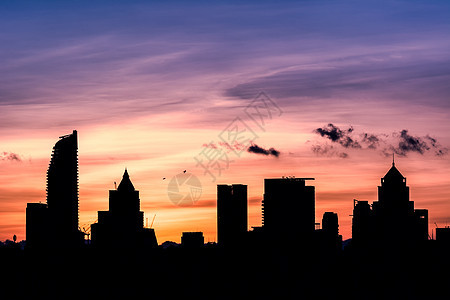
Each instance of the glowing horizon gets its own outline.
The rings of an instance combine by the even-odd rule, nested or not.
[[[109,157],[96,159],[83,155],[83,144],[79,142],[80,195],[79,206],[80,228],[96,221],[98,210],[108,210],[108,190],[114,189],[113,181],[119,183],[125,166],[128,170],[132,181],[141,196],[141,209],[150,220],[156,215],[154,226],[159,243],[168,240],[179,242],[182,231],[204,231],[206,241],[216,241],[216,184],[224,183],[228,184],[239,183],[249,185],[249,229],[253,226],[261,226],[261,202],[263,194],[263,179],[293,175],[289,169],[289,162],[283,162],[283,157],[275,158],[253,155],[250,161],[233,161],[233,168],[239,169],[255,167],[262,162],[281,166],[282,171],[267,172],[260,177],[247,174],[239,176],[232,170],[223,173],[216,182],[212,182],[210,177],[202,174],[193,162],[188,162],[189,170],[198,175],[202,182],[202,197],[192,206],[178,206],[171,202],[167,194],[167,183],[171,177],[183,171],[174,167],[169,171],[160,174],[168,174],[166,180],[159,176],[152,175],[152,170],[142,166],[143,162],[151,165],[151,160],[138,158],[136,162],[125,159]],[[391,157],[380,156],[378,165],[371,167],[368,178],[362,178],[358,175],[368,164],[360,163],[340,174],[329,171],[335,167],[323,167],[319,172],[317,162],[313,162],[304,169],[315,170],[295,175],[297,177],[314,177],[317,179],[307,184],[316,186],[316,222],[321,222],[322,214],[326,211],[337,212],[339,216],[340,232],[345,238],[351,238],[351,218],[353,199],[373,201],[377,199],[377,188],[380,180],[391,166]],[[410,161],[402,157],[397,157],[397,166],[407,179],[411,190],[411,200],[415,202],[416,208],[430,209],[430,224],[447,222],[448,216],[446,211],[440,211],[439,207],[446,207],[446,198],[449,188],[444,182],[434,182],[435,192],[434,199],[423,200],[432,188],[429,175],[425,183],[418,169],[414,174],[410,174],[404,167],[417,165],[417,160]],[[45,202],[45,173],[50,159],[43,158],[38,161],[34,159],[29,161],[15,162],[16,166],[28,164],[26,168],[32,171],[41,171],[40,179],[34,181],[35,186],[27,189],[20,188],[19,192],[15,191],[20,185],[9,182],[10,189],[4,190],[4,197],[16,198],[18,194],[22,194],[21,208],[17,206],[17,211],[10,211],[9,216],[20,215],[6,219],[13,224],[14,234],[24,239],[25,223],[24,211],[27,202]],[[337,162],[335,157],[325,158],[334,163],[347,163],[346,159],[340,158]],[[3,233],[6,240],[10,235]],[[342,186],[347,180],[348,186]],[[79,132],[81,141],[83,134]],[[105,159],[113,161],[105,163]],[[441,160],[433,162],[440,164]],[[99,180],[99,175],[105,180]],[[245,156],[252,155],[245,152]],[[238,181],[232,179],[242,178]]]

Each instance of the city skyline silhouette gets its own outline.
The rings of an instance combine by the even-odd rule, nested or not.
[[[99,218],[89,224],[79,225],[78,220],[79,215],[78,210],[78,161],[77,154],[78,150],[77,131],[74,129],[72,134],[61,136],[59,141],[55,144],[47,173],[47,204],[43,204],[41,201],[38,203],[28,203],[27,208],[27,223],[36,223],[36,227],[44,227],[45,229],[47,238],[40,238],[41,240],[45,240],[52,235],[52,239],[57,241],[63,237],[72,236],[72,244],[75,244],[87,237],[90,241],[92,225],[97,226]],[[421,235],[423,239],[434,238],[435,233],[434,229],[431,225],[435,225],[436,229],[440,227],[435,223],[430,225],[428,219],[428,211],[423,209],[421,210],[415,210],[414,212],[424,225]],[[395,166],[394,157],[393,153],[392,162],[392,168],[386,173],[385,177],[388,178],[388,182],[391,180],[406,183],[406,179],[398,170]],[[295,176],[283,177],[279,179],[265,179],[266,184],[265,188],[266,192],[271,189],[266,185],[270,182],[303,182],[306,180],[314,180],[314,178],[295,178]],[[125,172],[118,186],[116,182],[114,182],[115,190],[125,190],[124,186],[130,186],[130,193],[134,188],[131,182],[126,167]],[[289,223],[291,219],[295,224],[296,218],[295,209],[291,209],[293,213],[292,217],[288,217],[280,216],[278,221],[273,223],[279,223],[277,226],[294,228],[292,226],[288,226]],[[72,228],[65,231],[61,231],[65,226],[54,226],[55,229],[60,230],[54,232],[48,231],[52,226],[48,223],[60,222],[64,223],[71,218],[72,220]],[[358,205],[367,207],[366,210],[371,208],[372,204],[368,204],[369,201],[353,199],[354,204],[353,213],[350,217],[354,217],[355,210],[360,211]],[[320,222],[314,222],[314,219],[317,218],[314,207],[315,207],[315,197],[313,194],[312,203],[311,218],[310,225],[312,231],[313,224],[320,227]],[[251,227],[258,227],[258,225],[248,224],[248,213],[246,208],[244,214],[245,218],[241,226],[245,233]],[[261,200],[260,204],[262,213],[261,218],[261,225],[264,226],[264,213],[265,199],[266,195],[264,195]],[[286,202],[286,204],[282,204],[285,197],[278,195],[271,197],[280,198],[274,204],[280,201],[279,210],[283,211],[285,205],[292,205]],[[68,198],[74,199],[66,203],[67,208],[64,208],[57,200],[59,198]],[[137,216],[138,223],[142,224],[142,230],[146,230],[143,225],[144,216],[144,212],[139,212],[140,216]],[[33,227],[27,228],[27,235],[30,236],[34,235],[38,236],[45,235],[42,233],[37,233],[33,234]],[[409,200],[409,187],[406,187],[406,191],[402,192],[404,196],[398,195],[394,197],[405,197]],[[355,230],[355,219],[353,218],[352,223],[352,231],[354,235],[356,230],[357,237],[359,236],[358,229]],[[217,235],[211,240],[215,242],[220,240],[220,228],[216,233]],[[413,209],[414,205],[413,202],[409,202],[410,204],[408,210]],[[68,157],[68,161],[61,160],[61,156],[65,156]],[[289,238],[290,235],[287,231],[283,239]],[[225,188],[229,185],[222,185],[220,183],[217,187]],[[297,208],[298,211],[309,211],[302,208]],[[146,219],[146,226],[148,229],[148,216]],[[380,186],[378,193],[381,198],[380,194],[382,190]],[[99,216],[106,213],[108,213],[99,211]],[[385,231],[388,230],[390,225],[386,225]],[[385,178],[383,176],[382,181],[382,186],[383,186]],[[399,218],[398,213],[392,218]],[[271,218],[271,213],[269,210],[269,221]],[[404,220],[400,222],[407,224],[408,223]],[[247,192],[245,192],[245,198],[247,199]],[[125,218],[125,215],[117,219]],[[201,231],[200,227],[195,231]],[[30,243],[34,243],[32,237]],[[64,177],[65,179],[68,183],[64,183]],[[60,211],[57,213],[51,212],[53,211]],[[104,216],[100,219],[106,220]],[[235,215],[232,219],[238,218]],[[351,240],[352,235],[347,239]],[[72,170],[68,174],[67,170]],[[237,188],[239,185],[233,184]],[[111,208],[111,198],[110,200],[110,210]],[[155,219],[153,217],[152,226]],[[155,212],[159,211],[156,207]],[[300,219],[306,219],[306,216]],[[186,169],[182,172],[186,173]],[[247,185],[245,185],[246,191],[247,189]],[[55,189],[51,187],[55,185]],[[111,194],[114,190],[110,190]],[[378,205],[374,200],[374,204]],[[298,205],[302,205],[300,201]],[[273,207],[272,211],[276,211]],[[70,209],[72,209],[72,213],[70,213]],[[412,215],[411,211],[408,215]],[[61,221],[57,221],[59,217]],[[70,234],[66,234],[69,232],[73,232]],[[181,239],[181,231],[179,235]],[[154,236],[153,240],[157,240]],[[64,175],[57,175],[59,174],[66,174]],[[138,197],[138,204],[140,201]],[[374,212],[375,214],[375,208],[373,208]],[[392,219],[391,223],[395,221]],[[217,194],[223,194],[223,192]],[[247,208],[247,200],[246,201],[246,205]],[[61,208],[57,208],[59,205]],[[364,223],[369,221],[363,221]],[[446,228],[446,226],[440,228]],[[119,212],[120,210],[115,209]],[[35,220],[32,219],[34,216]],[[73,191],[68,193],[68,191]],[[280,224],[285,223],[285,225]]]
[[[214,219],[211,215],[215,207],[215,184],[204,170],[196,165],[196,161],[192,160],[191,164],[186,164],[181,168],[177,168],[173,171],[161,173],[166,177],[150,175],[150,180],[138,173],[137,179],[139,184],[144,187],[143,210],[150,219],[155,213],[159,216],[156,220],[155,226],[162,226],[160,241],[170,240],[180,242],[181,237],[180,233],[184,231],[204,231],[206,241],[217,241],[217,234]],[[377,198],[376,189],[370,188],[375,182],[359,175],[357,181],[349,183],[355,186],[354,190],[339,186],[332,190],[334,180],[346,180],[351,179],[348,174],[341,178],[340,173],[334,171],[323,175],[315,167],[309,167],[311,173],[301,173],[319,178],[318,184],[326,188],[317,190],[318,209],[314,218],[319,219],[327,209],[337,212],[341,217],[341,230],[344,240],[351,238],[352,222],[348,216],[352,214],[352,207],[345,204],[349,198],[372,202]],[[105,188],[87,189],[92,196],[87,197],[85,186],[89,186],[89,181],[82,181],[82,196],[79,228],[88,228],[97,218],[97,211],[106,209],[104,191],[111,188],[117,180],[118,176],[108,176],[107,181],[100,184]],[[233,172],[224,171],[216,182],[220,183],[223,179],[229,182],[240,182],[249,186],[249,195],[250,200],[248,227],[261,226],[262,221],[257,210],[263,200],[262,186],[260,182],[263,178],[259,178],[245,174],[246,179],[237,181],[232,178]],[[197,181],[196,185],[197,191],[193,194],[201,196],[194,201],[189,201],[178,206],[174,200],[172,191],[167,195],[169,189],[168,185],[177,173],[186,176],[194,176]],[[445,185],[430,194],[426,185],[417,185],[420,181],[421,175],[414,172],[410,174],[415,182],[415,192],[412,196],[414,200],[419,206],[428,207],[427,202],[436,197],[444,197],[438,204],[445,206],[445,195],[440,196],[445,189]],[[445,210],[439,210],[433,209],[434,199],[429,208],[429,235],[434,236],[436,227],[443,227],[447,225]],[[21,240],[25,240],[24,211],[20,208],[22,223],[15,225],[20,230],[13,230],[1,231],[2,240],[11,239],[14,234]],[[172,227],[179,218],[170,215],[183,210],[184,219],[188,220],[192,216],[197,216],[203,225],[200,227],[198,222],[191,223],[187,226],[178,226]],[[375,169],[378,173],[385,172],[381,164],[389,161],[388,155],[381,155],[374,171],[369,174],[369,178],[376,178]],[[397,160],[403,165],[413,165],[417,163],[417,157],[413,159],[397,154]],[[283,157],[264,158],[265,154],[259,154],[258,161],[267,160],[270,165],[277,165]],[[246,158],[241,159],[237,157],[232,163],[228,163],[230,168],[241,168],[240,163],[245,163]],[[292,176],[293,174],[275,170],[270,172],[276,177]],[[26,203],[42,203],[44,198],[33,196],[34,200]],[[355,173],[362,166],[354,165],[353,171],[346,167],[345,172]],[[327,159],[340,164],[339,160],[351,161],[351,159],[340,159],[331,157]],[[128,164],[124,161],[118,168],[118,175]],[[33,190],[45,191],[42,187],[31,186]],[[165,223],[164,215],[173,221]],[[22,197],[17,197],[19,200],[16,205],[23,202]],[[230,156],[232,152],[220,150]],[[362,190],[360,182],[367,186]],[[186,192],[190,187],[186,186],[182,192]],[[84,151],[80,153],[83,162]],[[210,150],[218,150],[211,148],[203,148]],[[45,166],[44,160],[40,165]]]
[[[78,223],[78,133],[74,129],[72,134],[63,135],[54,147],[47,173],[47,203],[28,203],[26,211],[28,249],[46,249],[51,248],[74,249],[88,245],[104,248],[114,248],[124,243],[125,248],[147,247],[154,248],[158,246],[155,230],[144,226],[144,212],[140,211],[140,202],[139,191],[135,189],[126,168],[118,187],[115,181],[115,189],[109,191],[109,211],[99,211],[97,220],[88,229],[80,227]],[[248,199],[247,184],[217,185],[217,240],[220,247],[235,247],[246,243],[248,233],[274,244],[279,244],[290,239],[300,245],[304,243],[309,244],[316,240],[316,235],[321,239],[334,231],[332,239],[342,241],[339,231],[338,213],[328,211],[324,213],[322,224],[315,221],[315,186],[306,186],[306,182],[316,178],[298,178],[291,176],[274,179],[264,179],[264,195],[261,205],[262,226],[248,232]],[[395,165],[395,154],[392,154],[392,167],[381,179],[381,184],[378,188],[378,200],[370,204],[366,201],[353,199],[352,232],[351,244],[355,247],[368,247],[372,245],[385,244],[398,248],[409,247],[433,239],[433,234],[429,235],[428,209],[414,209],[414,202],[410,200],[410,189],[405,178]],[[185,232],[180,240],[198,239],[193,233]],[[445,239],[447,226],[436,236]],[[201,240],[205,241],[202,233]]]

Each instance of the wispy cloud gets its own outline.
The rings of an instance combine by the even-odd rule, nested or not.
[[[312,152],[318,156],[334,157],[334,156],[342,158],[346,158],[348,157],[348,153],[339,150],[335,147],[333,145],[325,144],[315,144],[311,146],[311,148]]]
[[[0,154],[0,161],[12,161],[21,162],[22,160],[20,156],[21,155],[15,154],[17,153],[7,152],[3,152],[1,153]]]

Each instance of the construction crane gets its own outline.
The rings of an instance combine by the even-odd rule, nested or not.
[[[150,228],[152,228],[156,215],[156,213],[153,218],[151,223]]]

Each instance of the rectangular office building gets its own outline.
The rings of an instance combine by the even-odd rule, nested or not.
[[[247,202],[247,185],[237,184],[231,185],[217,185],[217,218],[218,242],[220,246],[237,244],[243,237],[247,231],[247,217],[248,213]]]

